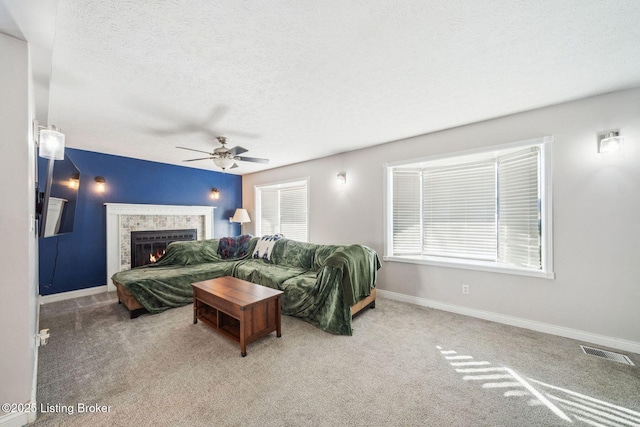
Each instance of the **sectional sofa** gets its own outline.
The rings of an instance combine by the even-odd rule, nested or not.
[[[343,335],[353,334],[351,321],[353,316],[367,307],[375,307],[375,286],[380,263],[375,251],[363,245],[323,245],[300,242],[283,238],[273,242],[267,254],[260,253],[259,237],[239,236],[244,245],[238,245],[238,250],[228,250],[228,246],[222,247],[220,239],[171,243],[164,255],[157,263],[120,272],[113,275],[112,280],[117,289],[119,301],[130,310],[132,318],[143,312],[158,313],[170,308],[192,303],[192,283],[224,276],[231,276],[283,291],[282,314],[298,317],[328,332]]]

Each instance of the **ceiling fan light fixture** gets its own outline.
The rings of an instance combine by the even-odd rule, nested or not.
[[[189,162],[204,160],[212,160],[216,166],[220,168],[224,171],[238,167],[236,161],[242,161],[267,164],[270,160],[266,159],[241,156],[238,155],[249,151],[241,146],[236,146],[230,149],[226,147],[226,137],[216,137],[221,146],[216,148],[211,152],[185,147],[177,146],[176,148],[208,154],[208,157],[188,159],[182,161]]]
[[[215,165],[223,169],[224,170],[230,167],[234,164],[234,160],[230,158],[214,158],[213,161]]]

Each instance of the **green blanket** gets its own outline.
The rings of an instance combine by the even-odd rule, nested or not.
[[[372,249],[361,245],[341,246],[320,245],[283,239],[276,242],[270,260],[253,259],[251,255],[258,238],[252,238],[248,255],[238,259],[222,259],[218,254],[218,239],[192,242],[175,242],[169,245],[165,254],[157,263],[117,273],[111,279],[121,284],[151,313],[157,313],[167,309],[192,303],[192,283],[228,275],[284,291],[281,307],[283,314],[299,317],[324,330],[335,334],[352,335],[350,306],[369,295],[376,282],[380,261]]]
[[[351,306],[363,298],[369,296],[371,292],[372,284],[375,285],[377,277],[377,270],[381,267],[378,258],[373,250],[365,246],[359,245],[343,246],[331,254],[325,261],[326,266],[333,267],[341,271],[341,282],[345,303]]]
[[[174,242],[168,245],[166,252],[158,262],[124,271],[119,272],[113,275],[112,280],[119,283],[132,293],[142,306],[151,313],[158,313],[168,309],[193,303],[192,283],[230,275],[239,259],[224,260],[217,254],[218,244],[218,239],[206,240],[182,242]],[[250,247],[250,254],[255,244],[255,238]]]

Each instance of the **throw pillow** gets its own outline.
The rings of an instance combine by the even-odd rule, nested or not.
[[[260,240],[257,243],[254,251],[252,257],[256,259],[262,259],[266,261],[270,261],[271,253],[276,242],[278,240],[284,237],[282,234],[275,234],[273,235],[268,235],[262,236]]]

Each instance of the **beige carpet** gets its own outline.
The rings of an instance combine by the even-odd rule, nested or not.
[[[283,316],[283,337],[275,338],[275,333],[249,345],[247,358],[240,357],[239,345],[221,336],[202,323],[193,324],[191,305],[131,320],[113,293],[43,305],[41,311],[41,328],[50,328],[51,337],[47,345],[40,348],[38,382],[38,403],[47,412],[39,414],[36,425],[107,426],[395,426],[559,426],[563,425],[640,426],[640,368],[584,355],[576,341],[380,298],[374,310],[368,310],[354,320],[354,336],[348,337],[331,335],[295,318]],[[77,413],[84,406],[84,410],[109,407],[106,413]],[[640,355],[627,354],[636,365],[640,365]]]

